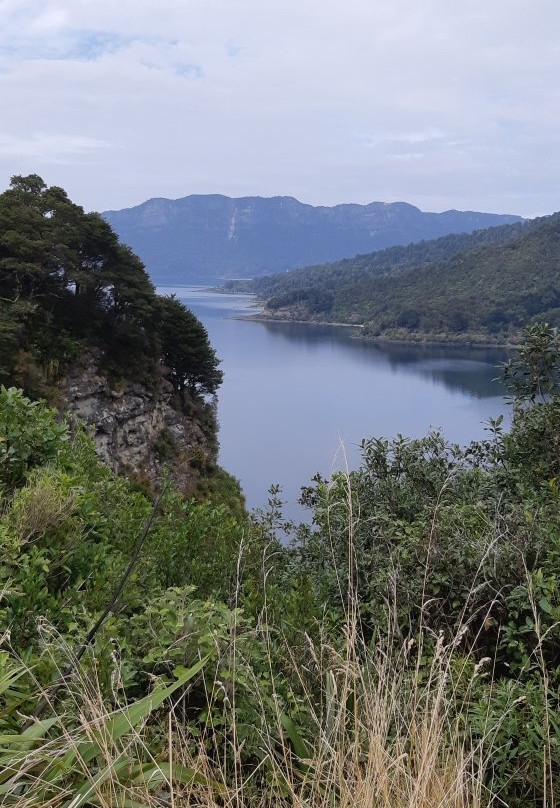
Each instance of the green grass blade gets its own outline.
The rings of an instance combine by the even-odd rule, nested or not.
[[[99,742],[94,741],[79,745],[76,750],[69,750],[64,761],[65,766],[71,767],[77,758],[84,763],[88,763],[99,755],[104,747],[109,743],[115,743],[132,729],[137,727],[156,709],[177,690],[198,674],[209,660],[208,655],[181,674],[176,681],[169,685],[156,687],[152,693],[132,704],[124,710],[113,716],[99,729],[98,733],[102,736]]]
[[[281,714],[281,723],[292,745],[295,754],[301,759],[309,759],[311,756],[305,743],[301,737],[295,723],[285,714]]]

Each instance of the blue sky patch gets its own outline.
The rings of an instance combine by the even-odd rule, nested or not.
[[[204,73],[201,67],[194,63],[178,63],[173,66],[175,74],[184,77],[197,79],[203,77]]]
[[[141,37],[102,30],[65,29],[59,32],[54,41],[46,37],[40,41],[26,39],[22,39],[11,44],[0,48],[0,54],[16,60],[39,60],[44,59],[57,61],[96,61],[106,55],[110,55],[122,50],[137,42],[160,45],[163,41],[156,37]],[[177,45],[176,40],[166,40],[164,44]]]

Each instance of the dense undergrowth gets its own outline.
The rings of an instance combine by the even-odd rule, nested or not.
[[[464,448],[448,445],[439,433],[420,440],[365,440],[361,467],[351,474],[316,480],[302,494],[313,513],[312,525],[285,526],[274,494],[268,511],[249,518],[217,500],[184,500],[165,482],[155,503],[98,463],[88,435],[69,431],[52,410],[11,387],[0,392],[0,639],[0,804],[18,806],[121,806],[252,805],[431,807],[556,805],[560,774],[559,690],[560,686],[560,483],[560,337],[548,326],[531,327],[517,359],[504,368],[514,404],[511,432],[490,421],[487,438]],[[286,530],[293,532],[289,547],[277,539]]]

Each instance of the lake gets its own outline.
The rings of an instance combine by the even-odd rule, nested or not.
[[[248,508],[265,507],[271,483],[282,486],[286,516],[301,518],[303,512],[297,505],[300,487],[307,484],[317,471],[325,475],[336,469],[355,468],[360,460],[359,443],[364,437],[402,435],[421,438],[431,428],[441,428],[449,440],[463,444],[483,436],[487,420],[502,413],[508,418],[496,367],[507,355],[499,350],[373,344],[353,338],[357,330],[338,326],[271,322],[267,323],[235,319],[254,312],[250,296],[215,294],[199,288],[158,288],[159,293],[175,293],[200,318],[221,361],[225,379],[218,392],[220,464],[241,481]]]

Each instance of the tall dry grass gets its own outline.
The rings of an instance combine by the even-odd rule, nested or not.
[[[233,719],[223,752],[194,743],[171,693],[164,709],[142,711],[139,720],[127,705],[108,711],[97,682],[81,668],[74,674],[65,708],[79,718],[72,729],[65,730],[68,714],[61,713],[35,725],[39,739],[16,743],[1,739],[0,804],[28,808],[35,806],[185,806],[194,804],[262,807],[279,803],[306,808],[347,808],[475,808],[492,804],[492,797],[483,784],[491,743],[471,745],[464,733],[464,719],[455,702],[451,649],[440,642],[427,676],[415,675],[415,662],[422,649],[407,645],[396,655],[379,646],[356,661],[327,647],[309,647],[310,656],[316,661],[312,680],[323,679],[322,691],[307,689],[305,670],[294,671],[308,699],[305,731],[277,710],[276,722],[262,710],[262,725],[254,727],[260,738],[262,757],[252,770],[243,764]],[[156,719],[161,729],[159,749],[148,739],[147,719]],[[119,718],[126,726],[115,731]]]
[[[353,594],[353,530],[355,517],[350,508],[348,531],[348,591],[341,591],[346,615],[337,649],[320,632],[317,642],[307,637],[296,655],[286,643],[284,665],[300,696],[302,718],[285,716],[275,684],[277,649],[269,648],[269,670],[275,710],[260,702],[260,722],[253,727],[261,753],[252,765],[245,760],[237,727],[235,690],[225,701],[217,698],[222,682],[206,678],[208,724],[200,737],[195,737],[183,720],[183,685],[202,669],[204,661],[179,686],[159,687],[150,697],[134,704],[118,703],[123,694],[115,687],[113,707],[109,710],[95,674],[94,658],[75,666],[65,685],[64,711],[53,704],[49,719],[35,722],[23,735],[0,738],[0,805],[18,808],[78,808],[91,805],[106,808],[213,806],[217,808],[332,808],[487,808],[505,804],[493,793],[490,774],[497,726],[475,741],[469,731],[469,700],[486,665],[460,653],[464,628],[447,643],[423,629],[416,640],[403,641],[399,648],[392,637],[365,644],[359,630],[359,606]],[[225,736],[222,728],[218,747],[211,719],[216,705],[230,713]],[[233,666],[251,663],[233,654]],[[548,791],[547,808],[555,806],[555,796]],[[269,638],[264,608],[262,636]],[[0,689],[18,685],[0,681]],[[255,681],[255,701],[261,692]],[[37,692],[38,699],[50,694]]]

